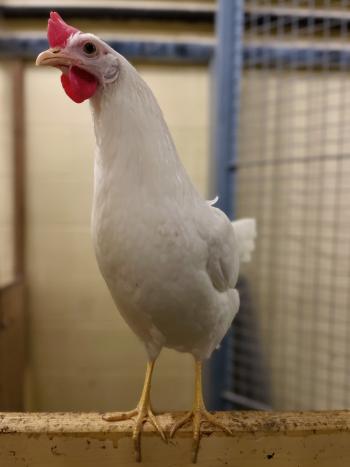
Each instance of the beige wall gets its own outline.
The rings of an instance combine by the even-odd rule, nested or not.
[[[93,154],[93,136],[88,104],[75,105],[65,95],[59,82],[59,73],[52,70],[36,69],[28,64],[26,71],[27,185],[27,255],[30,370],[28,374],[28,408],[35,410],[88,410],[125,409],[135,404],[142,384],[146,356],[143,348],[120,318],[97,269],[90,238],[90,218]],[[140,65],[139,68],[159,98],[182,158],[198,188],[205,193],[207,174],[208,122],[207,95],[208,78],[206,67]],[[73,24],[82,30],[94,32],[102,37],[163,38],[167,40],[212,38],[212,27],[207,25],[143,22],[77,21]],[[187,408],[192,400],[192,363],[190,357],[165,351],[161,358],[154,379],[155,408]],[[47,21],[3,20],[0,28],[12,34],[45,34]],[[0,198],[0,280],[11,234],[3,229],[7,216]],[[0,196],[10,178],[6,163],[0,159],[0,181],[7,179],[0,187]],[[0,102],[6,104],[8,97],[0,71]],[[0,144],[2,145],[6,127],[0,113]],[[194,0],[196,6],[214,3]],[[105,3],[121,4],[118,0]],[[9,206],[8,191],[5,206]],[[64,3],[83,3],[68,0]],[[150,1],[141,2],[150,5]]]
[[[94,142],[88,104],[76,105],[66,97],[60,84],[58,71],[49,69],[37,69],[29,64],[26,69],[27,181],[27,238],[28,290],[30,326],[30,359],[31,363],[29,408],[37,410],[92,410],[125,409],[135,406],[142,383],[146,356],[142,346],[124,323],[117,312],[98,270],[92,249],[89,224],[90,220]],[[208,75],[206,67],[138,65],[138,68],[159,99],[182,158],[199,190],[204,194],[206,190],[208,147]],[[192,403],[192,362],[189,356],[166,351],[161,356],[154,380],[154,406],[159,409],[185,409]]]
[[[0,63],[0,286],[10,283],[13,278],[14,241],[13,236],[13,187],[12,140],[12,125],[11,88],[11,72],[10,65],[6,63]]]

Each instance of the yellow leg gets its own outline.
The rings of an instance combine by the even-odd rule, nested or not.
[[[136,409],[126,412],[110,413],[103,415],[103,419],[110,422],[125,420],[135,417],[135,424],[133,434],[134,449],[136,462],[141,462],[141,434],[143,425],[146,421],[150,422],[159,433],[163,440],[166,441],[166,437],[153,412],[150,401],[151,380],[155,361],[148,362],[146,372],[144,384],[140,399]]]
[[[218,427],[230,435],[232,435],[232,431],[221,422],[216,419],[214,415],[211,414],[206,410],[203,398],[202,389],[202,365],[201,361],[196,360],[195,365],[195,398],[192,410],[174,424],[170,433],[170,437],[173,437],[177,430],[184,425],[184,424],[192,419],[193,427],[192,459],[192,463],[196,463],[197,459],[200,442],[201,428],[201,424],[204,422],[208,422]]]

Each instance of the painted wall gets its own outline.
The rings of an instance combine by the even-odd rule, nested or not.
[[[146,355],[142,346],[131,332],[118,314],[97,268],[90,235],[90,215],[92,188],[94,142],[88,104],[76,105],[66,97],[61,87],[58,71],[50,69],[38,69],[28,64],[26,71],[27,181],[27,211],[28,313],[30,320],[30,369],[28,407],[35,410],[97,410],[126,409],[135,406],[142,385]],[[154,91],[164,112],[180,154],[198,189],[205,195],[208,166],[208,75],[206,67],[139,65],[138,69]],[[189,356],[164,351],[154,377],[154,404],[156,409],[182,409],[190,407],[192,400],[192,361]]]

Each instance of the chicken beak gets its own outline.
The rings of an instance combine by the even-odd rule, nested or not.
[[[36,66],[68,66],[72,65],[72,60],[59,48],[51,48],[47,50],[42,52],[38,56],[36,60]]]

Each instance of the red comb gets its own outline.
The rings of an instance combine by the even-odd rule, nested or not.
[[[58,13],[52,11],[50,14],[50,18],[48,21],[48,30],[47,34],[48,40],[50,47],[64,47],[66,44],[70,36],[80,31],[77,30],[77,29],[65,23]]]

